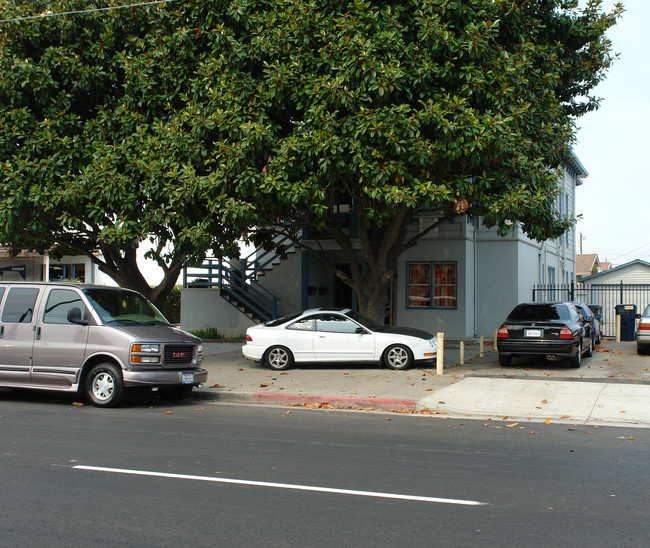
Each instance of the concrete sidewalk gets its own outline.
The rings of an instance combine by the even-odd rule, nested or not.
[[[284,372],[275,372],[242,357],[240,343],[204,343],[204,366],[209,372],[208,383],[193,392],[195,397],[217,401],[271,403],[288,405],[398,411],[404,413],[417,413],[456,417],[512,421],[553,422],[577,424],[650,427],[650,357],[638,356],[634,342],[620,343],[604,341],[592,358],[585,358],[580,369],[569,369],[563,362],[551,363],[541,360],[516,360],[513,367],[503,368],[498,365],[497,356],[491,346],[485,347],[485,356],[479,357],[479,344],[464,344],[465,363],[461,365],[459,343],[445,343],[443,375],[436,375],[436,367],[396,371],[369,365],[312,364],[299,366]]]

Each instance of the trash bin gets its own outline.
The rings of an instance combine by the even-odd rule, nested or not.
[[[636,305],[625,304],[627,305],[616,305],[616,315],[620,317],[620,341],[635,341],[635,335]]]
[[[602,305],[590,304],[589,303],[589,308],[591,309],[594,314],[595,318],[602,322]]]

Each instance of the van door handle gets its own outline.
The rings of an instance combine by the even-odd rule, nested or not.
[[[36,330],[36,340],[40,340],[41,336],[41,328],[39,325]]]
[[[0,338],[3,338],[4,332],[4,326],[2,326],[4,325],[0,326]]]

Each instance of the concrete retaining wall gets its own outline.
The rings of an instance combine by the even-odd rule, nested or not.
[[[243,314],[220,296],[218,289],[199,288],[181,289],[181,328],[188,331],[197,330],[216,329],[219,336],[232,338],[237,337],[243,337],[247,328],[255,324],[252,320]]]

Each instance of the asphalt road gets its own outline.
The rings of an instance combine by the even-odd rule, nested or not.
[[[529,546],[644,546],[650,541],[648,460],[650,456],[650,432],[638,429],[452,420],[427,416],[331,411],[187,401],[171,404],[157,400],[137,401],[122,409],[108,410],[78,405],[72,397],[23,394],[0,389],[0,546],[280,546]]]

